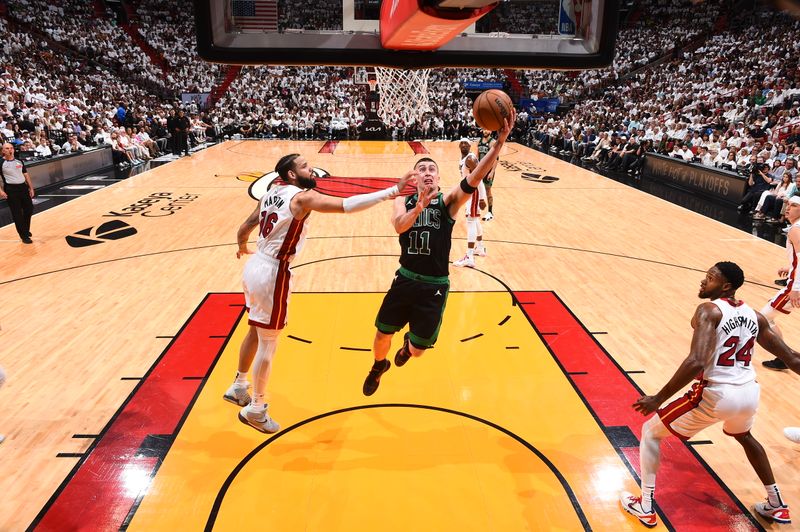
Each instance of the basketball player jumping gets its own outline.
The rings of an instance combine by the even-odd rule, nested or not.
[[[800,281],[797,277],[798,264],[800,249],[800,196],[792,196],[787,203],[785,215],[791,226],[787,236],[786,245],[786,252],[789,265],[778,270],[779,277],[787,276],[787,283],[768,303],[761,311],[775,332],[782,337],[782,332],[775,322],[778,313],[789,314],[792,308],[800,308]],[[788,368],[781,359],[775,359],[762,362],[765,367],[774,370],[784,370]],[[792,305],[787,309],[787,303]]]
[[[480,218],[480,211],[486,208],[486,188],[482,179],[479,184],[477,189],[467,201],[465,210],[467,229],[467,251],[465,257],[452,263],[457,267],[475,267],[474,256],[486,256],[487,253],[482,240],[483,233]],[[470,150],[470,141],[463,137],[459,143],[462,158],[459,166],[462,179],[467,177],[478,166],[478,158]]]
[[[488,206],[488,211],[482,220],[487,221],[493,220],[493,199],[492,190],[497,162],[499,159],[499,152],[496,153],[491,169],[484,178],[483,182],[485,186]],[[483,137],[479,140],[478,147],[478,158],[480,162],[488,153],[496,142],[492,137],[492,131],[484,129],[482,132]]]
[[[766,519],[780,523],[790,523],[789,509],[776,484],[768,458],[762,446],[750,433],[759,401],[760,390],[751,361],[752,351],[755,342],[788,364],[793,371],[800,374],[800,354],[789,347],[770,327],[766,318],[735,297],[735,292],[744,283],[744,273],[735,263],[721,261],[708,270],[700,285],[699,298],[711,300],[698,305],[691,323],[694,330],[690,353],[666,385],[655,396],[642,396],[632,406],[643,415],[658,412],[643,424],[640,445],[642,493],[638,498],[625,491],[620,496],[621,507],[649,527],[656,527],[657,519],[654,504],[656,473],[659,466],[661,440],[671,433],[686,441],[703,429],[722,421],[724,433],[736,439],[743,448],[749,461],[765,488],[767,501],[754,504],[755,511]],[[683,397],[661,408],[661,404],[699,375],[699,379]]]
[[[374,363],[365,380],[362,390],[369,397],[377,390],[382,375],[392,366],[386,358],[390,348],[393,335],[409,323],[409,332],[405,335],[403,347],[395,355],[395,365],[402,366],[413,356],[420,356],[436,343],[449,290],[448,267],[452,229],[459,209],[469,200],[483,177],[489,172],[515,122],[516,113],[513,111],[498,134],[497,140],[484,158],[468,176],[445,195],[439,191],[439,168],[431,158],[421,158],[414,166],[417,173],[417,194],[397,197],[394,201],[392,223],[398,235],[401,248],[400,266],[379,310],[375,324],[377,329],[373,345]]]
[[[416,174],[416,170],[406,173],[395,186],[376,192],[358,195],[343,199],[323,195],[313,190],[316,184],[312,169],[304,157],[296,153],[281,157],[275,168],[281,181],[264,195],[256,208],[240,227],[237,236],[238,245],[237,258],[252,254],[244,268],[243,283],[246,306],[249,312],[250,331],[242,346],[236,380],[224,394],[224,399],[243,407],[239,413],[239,420],[262,432],[273,433],[279,431],[279,426],[268,414],[264,396],[280,332],[285,327],[291,286],[290,262],[304,245],[307,227],[306,220],[312,211],[327,213],[350,213],[364,210],[397,195]],[[247,394],[247,374],[254,357],[254,380],[252,401]],[[256,253],[252,252],[247,245],[250,234],[255,227],[259,228]],[[257,338],[257,348],[253,351],[254,338]]]

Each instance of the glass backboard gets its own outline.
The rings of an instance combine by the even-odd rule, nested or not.
[[[381,43],[380,19],[382,7],[391,12],[409,2],[405,0],[385,0],[386,6],[379,0],[195,0],[199,54],[208,61],[236,64],[384,66],[399,68],[459,67],[580,69],[606,66],[611,64],[617,30],[618,0],[512,0],[499,2],[437,49],[424,51],[392,50],[384,48]],[[477,12],[469,4],[487,4],[478,0],[412,0],[422,14],[434,14],[424,34],[430,35],[470,10]]]

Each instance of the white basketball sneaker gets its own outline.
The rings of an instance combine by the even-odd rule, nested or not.
[[[226,401],[230,402],[239,406],[246,406],[251,402],[251,398],[248,392],[249,383],[243,384],[234,382],[226,391],[223,397]]]
[[[272,419],[267,412],[267,408],[266,404],[263,408],[256,409],[249,405],[241,409],[238,415],[239,420],[243,423],[252,427],[261,432],[270,434],[280,431],[280,425]]]
[[[484,245],[480,244],[478,244],[475,249],[474,254],[477,256],[484,257],[488,255],[488,253]]]
[[[623,509],[628,513],[638,518],[639,521],[648,528],[654,528],[657,524],[657,516],[654,510],[647,512],[643,510],[641,497],[636,497],[632,494],[626,491],[620,492],[620,503]]]
[[[0,435],[0,443],[1,443],[5,440],[5,436],[1,434]]]
[[[469,257],[470,256],[465,256],[461,259],[453,262],[453,265],[457,267],[465,267],[474,268],[475,264],[474,259]]]
[[[757,503],[753,506],[757,513],[766,519],[781,524],[790,524],[791,522],[788,505],[782,505],[778,507],[772,507],[767,499],[766,501]]]
[[[800,427],[788,427],[784,429],[784,434],[786,438],[795,443],[800,443]]]
[[[489,221],[493,219],[494,217],[492,213],[491,212],[487,212],[487,214],[482,218],[484,222],[485,221]]]

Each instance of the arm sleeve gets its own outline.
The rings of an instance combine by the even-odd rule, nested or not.
[[[345,213],[358,212],[371,207],[385,200],[395,196],[399,193],[398,187],[396,185],[386,189],[370,193],[358,195],[346,198],[342,201],[342,206]]]

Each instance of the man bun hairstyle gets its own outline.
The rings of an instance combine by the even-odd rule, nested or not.
[[[735,290],[742,286],[745,280],[743,271],[737,264],[727,261],[723,261],[715,264],[715,266],[732,286]]]
[[[280,158],[275,167],[275,170],[279,175],[282,179],[286,180],[288,177],[288,172],[293,171],[295,167],[294,163],[297,158],[300,157],[300,154],[295,153],[287,155]]]

